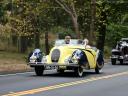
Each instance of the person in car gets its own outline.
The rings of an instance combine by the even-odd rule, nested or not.
[[[70,44],[71,38],[71,36],[67,35],[69,36],[65,36],[65,44]]]
[[[120,49],[121,53],[122,56],[126,55],[127,58],[128,56],[127,57],[128,52],[128,43],[126,41],[122,41]]]
[[[83,46],[84,44],[85,48],[91,48],[90,44],[89,46],[89,41],[86,37],[83,41]]]

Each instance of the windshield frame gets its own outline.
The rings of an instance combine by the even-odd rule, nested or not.
[[[64,46],[69,45],[67,46],[72,45],[82,45],[82,41],[80,44],[79,41],[81,40],[75,39],[71,39],[69,44],[66,44],[64,39],[59,39],[55,41],[54,46],[60,46],[64,45],[62,46],[66,45]]]

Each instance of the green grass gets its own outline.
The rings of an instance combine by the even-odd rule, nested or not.
[[[0,73],[4,73],[5,71],[5,73],[20,72],[29,71],[30,69],[30,68],[27,64],[26,60],[27,54],[25,54],[13,52],[0,51]]]
[[[109,47],[105,46],[104,49],[104,57],[107,59],[109,59],[111,55],[111,50],[113,50]]]
[[[27,54],[18,53],[12,52],[0,51],[0,59],[5,59],[9,60],[7,59],[20,60],[25,60],[25,59],[27,56]]]

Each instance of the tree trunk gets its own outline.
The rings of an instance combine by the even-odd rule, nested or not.
[[[72,16],[71,15],[72,19],[74,30],[76,32],[78,40],[79,38],[80,40],[80,36],[79,25],[77,19],[77,17]]]
[[[46,31],[45,34],[45,45],[46,55],[50,54],[49,53],[49,44],[48,40],[49,42],[48,37],[48,31]]]
[[[68,5],[62,0],[55,0],[55,2],[59,4],[69,15],[70,16],[71,16],[73,24],[74,30],[76,32],[78,40],[80,38],[80,34],[78,21],[77,20],[78,18],[77,13],[75,9],[75,5],[74,2],[70,2],[72,3],[69,5]]]
[[[106,24],[104,22],[108,21],[105,19],[107,19],[106,12],[102,11],[101,14],[101,16],[100,21],[101,21],[99,30],[99,34],[97,44],[97,48],[101,50],[102,51],[104,51],[105,38],[106,32]]]
[[[12,35],[12,42],[13,46],[16,46],[17,48],[17,44],[18,36],[14,35]]]
[[[27,50],[27,40],[26,36],[21,36],[20,39],[20,47],[19,48],[21,53],[25,53]]]
[[[106,25],[102,25],[101,27],[102,27],[99,31],[98,41],[97,44],[97,48],[101,50],[102,51],[104,51],[105,38],[106,32]]]
[[[35,48],[40,48],[40,36],[39,32],[36,32],[35,35]]]
[[[95,40],[95,23],[96,9],[96,0],[91,0],[91,7],[90,5],[91,9],[91,21],[90,28],[89,39],[90,43],[94,43],[92,41],[92,37],[94,42]]]

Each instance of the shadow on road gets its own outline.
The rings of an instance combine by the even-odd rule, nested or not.
[[[116,65],[119,65],[128,66],[128,62],[126,62],[122,64],[121,65],[118,61]],[[115,66],[115,65],[114,64],[114,66]]]
[[[44,76],[40,76],[32,75],[35,77],[61,77],[64,78],[64,77],[68,78],[66,77],[71,78],[79,78],[81,77],[78,77],[75,73],[71,71],[72,72],[67,71],[69,72],[60,73],[56,73],[58,72],[54,73],[56,72],[52,73],[49,74],[49,73],[42,75]],[[96,74],[96,73],[92,71],[93,72],[84,72],[83,76],[81,78],[88,77],[96,75],[100,75],[98,74]],[[104,74],[102,73],[104,72],[100,73],[100,74]]]

